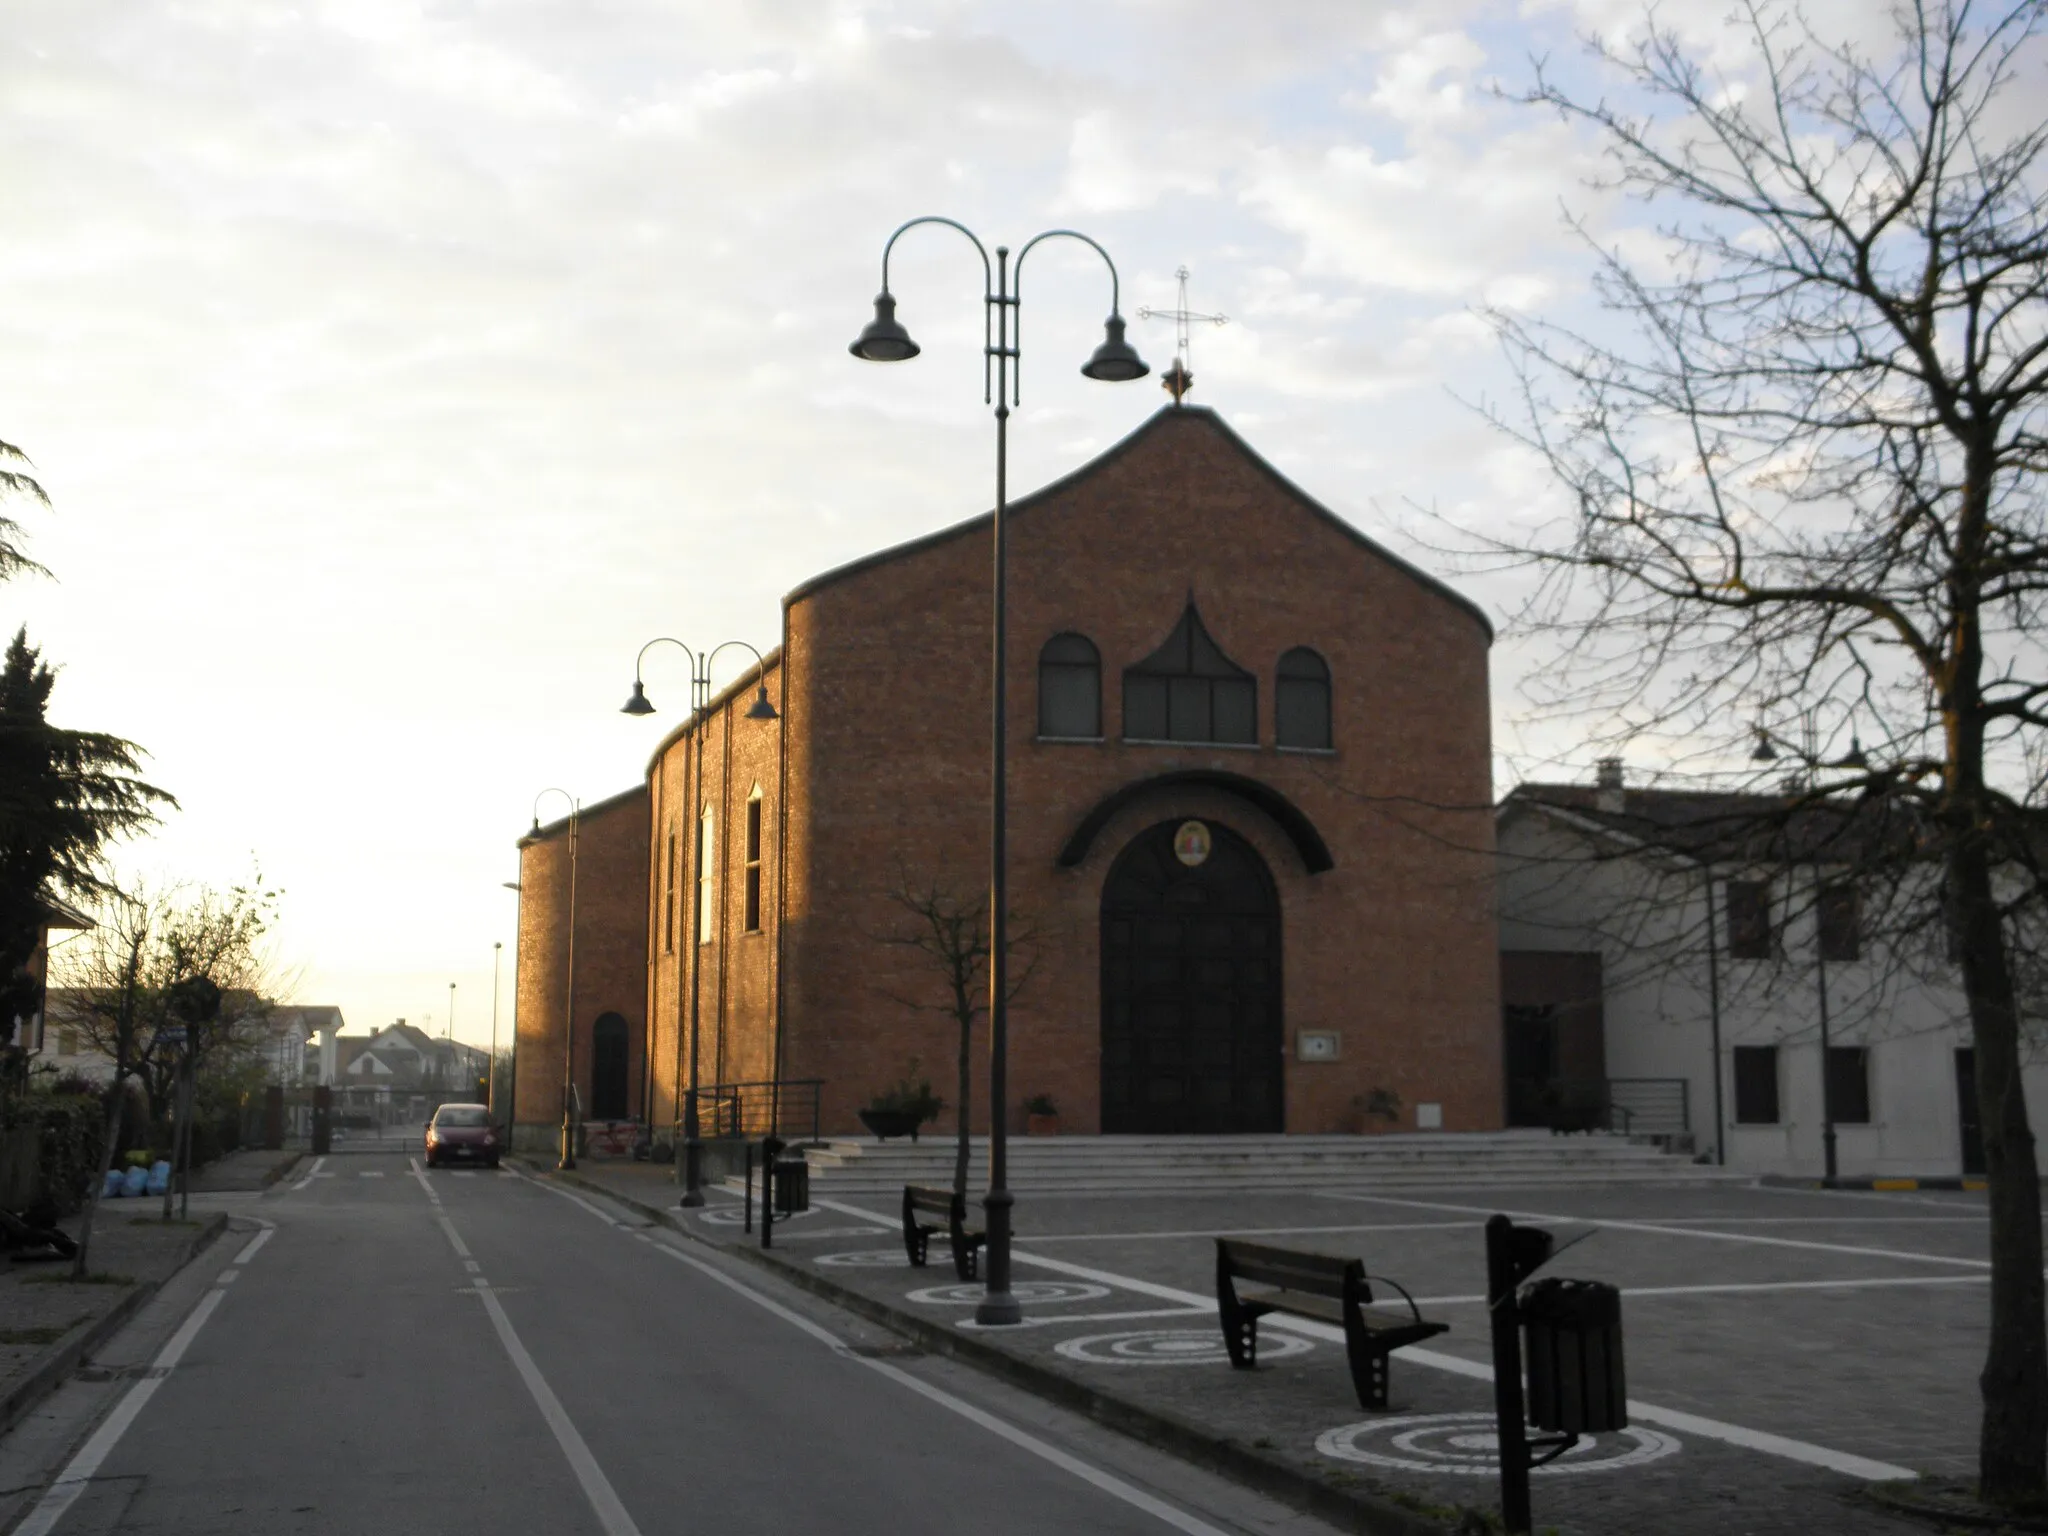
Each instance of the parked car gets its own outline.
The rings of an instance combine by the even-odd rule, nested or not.
[[[439,1167],[445,1162],[480,1162],[493,1169],[500,1164],[500,1147],[487,1107],[481,1104],[443,1104],[427,1124],[425,1132],[425,1162],[429,1168]]]

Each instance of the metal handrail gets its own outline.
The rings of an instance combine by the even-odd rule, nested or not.
[[[784,1135],[784,1126],[797,1127],[808,1117],[810,1142],[820,1141],[822,1094],[825,1079],[811,1078],[716,1084],[702,1087],[697,1091],[708,1137],[756,1139],[763,1135]]]

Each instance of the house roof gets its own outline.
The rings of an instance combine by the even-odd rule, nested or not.
[[[1699,861],[1755,863],[1863,862],[1875,857],[1911,857],[1920,845],[1920,829],[1911,810],[1894,802],[1819,796],[1808,793],[1771,794],[1625,787],[1617,791],[1589,785],[1530,782],[1515,787],[1499,808],[1501,822],[1532,808],[1561,815],[1588,829]]]
[[[1489,643],[1493,637],[1492,623],[1477,604],[1436,577],[1396,555],[1316,500],[1276,469],[1208,407],[1174,404],[1161,408],[1108,450],[1041,488],[1006,503],[1006,515],[1022,514],[1109,466],[1168,424],[1199,422],[1221,436],[1282,491],[1365,550],[1464,610],[1479,624]],[[974,533],[993,522],[992,510],[831,569],[794,588],[784,599],[785,609],[815,592],[868,569]]]

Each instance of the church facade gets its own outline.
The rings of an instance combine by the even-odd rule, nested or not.
[[[1211,411],[1175,404],[1088,465],[1009,507],[1007,662],[1008,875],[1013,938],[1008,1123],[1021,1130],[1025,1098],[1049,1097],[1068,1132],[1172,1134],[1496,1128],[1502,1121],[1485,617],[1470,603],[1361,536],[1270,467]],[[823,1130],[857,1131],[857,1111],[905,1075],[925,1077],[950,1102],[959,1040],[943,969],[917,945],[919,905],[968,906],[986,896],[990,791],[991,519],[986,514],[815,578],[785,598],[782,644],[653,751],[639,805],[645,882],[581,899],[621,928],[607,975],[577,982],[578,1015],[638,986],[640,1039],[626,1055],[631,1115],[670,1135],[694,1046],[699,1085],[817,1080]],[[525,1063],[561,1060],[565,976],[521,963],[518,1012],[522,1141],[560,1117],[560,1067],[548,1087]],[[561,901],[541,898],[565,866],[562,823],[522,841],[522,956],[556,953]],[[988,1126],[985,1018],[973,1030],[973,1128]],[[619,1103],[617,1084],[577,1084],[580,1102]]]

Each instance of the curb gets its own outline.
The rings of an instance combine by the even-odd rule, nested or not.
[[[1988,1188],[1988,1180],[1978,1176],[1886,1177],[1867,1176],[1837,1177],[1834,1181],[1769,1174],[1759,1176],[1757,1182],[1765,1187],[1822,1190],[1876,1191],[1880,1192],[1949,1191],[1985,1192]]]
[[[715,1252],[733,1254],[855,1314],[912,1338],[929,1352],[958,1359],[1137,1440],[1197,1464],[1300,1510],[1365,1536],[1445,1536],[1453,1527],[1384,1499],[1340,1490],[1179,1416],[1133,1404],[979,1340],[851,1290],[752,1244],[713,1244],[687,1228],[666,1211],[573,1172],[548,1170],[547,1175],[606,1197]]]
[[[177,1274],[227,1230],[227,1214],[216,1212],[194,1236],[176,1266],[161,1279],[137,1283],[106,1313],[93,1321],[81,1334],[58,1345],[0,1399],[0,1436],[10,1432],[36,1405],[62,1385],[90,1353],[114,1335],[161,1290],[163,1284]]]
[[[283,1180],[302,1161],[306,1154],[301,1151],[292,1151],[289,1156],[279,1161],[263,1176],[262,1187],[266,1189]]]

